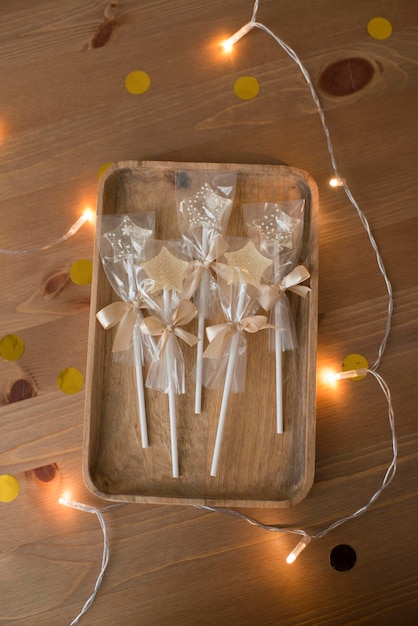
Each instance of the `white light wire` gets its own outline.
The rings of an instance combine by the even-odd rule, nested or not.
[[[93,603],[100,587],[109,561],[109,547],[106,524],[102,514],[105,511],[114,507],[112,506],[106,507],[101,511],[94,507],[62,498],[60,499],[60,503],[68,507],[92,514],[96,515],[100,524],[103,536],[103,548],[101,568],[92,593],[85,603],[78,615],[71,621],[70,626],[78,624],[81,618],[87,611]]]
[[[91,218],[86,214],[84,214],[77,219],[77,220],[69,229],[65,234],[56,240],[39,248],[35,248],[23,250],[12,250],[4,249],[0,248],[0,254],[17,256],[18,255],[28,255],[38,253],[47,250],[60,244],[64,242],[69,239],[76,234],[85,223]]]
[[[306,81],[317,109],[325,137],[333,171],[337,180],[342,182],[337,186],[342,186],[350,202],[356,211],[369,239],[371,245],[376,257],[378,268],[383,277],[388,295],[387,318],[384,335],[379,347],[375,363],[367,370],[377,381],[386,399],[388,406],[388,418],[391,431],[392,443],[392,460],[387,469],[380,486],[366,504],[347,516],[337,520],[321,531],[316,534],[310,534],[301,529],[289,528],[265,524],[236,510],[206,506],[197,506],[196,508],[234,516],[243,519],[253,525],[268,531],[297,534],[312,539],[317,539],[322,537],[332,530],[343,524],[364,514],[377,499],[392,480],[396,472],[398,448],[395,427],[393,406],[389,387],[382,377],[376,371],[382,359],[390,332],[393,309],[393,290],[385,269],[382,258],[366,217],[360,208],[345,180],[339,174],[333,146],[323,109],[309,73],[294,50],[263,24],[256,21],[259,0],[255,0],[252,17],[249,24],[263,31],[274,39],[297,65]]]

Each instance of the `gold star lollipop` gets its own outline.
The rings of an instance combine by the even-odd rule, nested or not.
[[[229,282],[250,284],[257,287],[261,285],[261,279],[266,269],[272,265],[272,261],[259,253],[252,241],[249,241],[244,247],[234,252],[226,252],[225,255],[231,272]]]
[[[154,280],[155,284],[152,293],[154,293],[159,290],[170,290],[181,291],[186,270],[190,264],[186,261],[182,260],[170,253],[166,247],[162,247],[158,255],[149,261],[142,263],[142,266],[150,279]]]

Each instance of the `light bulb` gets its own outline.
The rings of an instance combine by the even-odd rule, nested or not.
[[[288,564],[292,564],[300,554],[307,546],[311,542],[311,538],[309,535],[305,535],[288,556],[287,555],[286,561]]]
[[[95,222],[95,220],[96,216],[94,212],[90,207],[86,207],[84,211],[83,210],[82,218],[83,218],[85,222],[89,222],[92,226]]]
[[[331,178],[329,182],[329,185],[334,188],[339,187],[341,187],[345,185],[346,181],[344,178],[338,177],[333,177],[335,178]]]
[[[233,45],[246,34],[254,27],[253,22],[250,21],[242,27],[235,33],[221,44],[223,46],[224,52],[228,53],[232,51]]]

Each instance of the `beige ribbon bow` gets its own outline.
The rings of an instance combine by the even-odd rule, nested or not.
[[[259,301],[262,307],[267,311],[269,311],[281,297],[287,289],[302,297],[305,297],[312,290],[308,287],[299,284],[310,277],[309,271],[304,266],[299,265],[287,275],[283,279],[278,285],[274,284],[262,285],[259,289]]]
[[[246,332],[252,334],[264,329],[276,327],[268,322],[268,318],[263,315],[254,315],[243,318],[238,323],[227,322],[207,327],[206,332],[209,342],[209,344],[203,354],[203,358],[220,358],[223,354],[230,337],[237,332]]]
[[[218,258],[228,249],[229,245],[223,237],[219,235],[220,236],[215,237],[211,243],[208,253],[204,259],[195,259],[190,265],[190,269],[189,273],[186,277],[186,283],[190,280],[190,286],[186,289],[187,295],[193,295],[200,283],[202,274],[205,269],[209,269],[214,263],[217,258]]]
[[[100,323],[106,330],[118,324],[112,348],[112,352],[117,352],[127,350],[131,343],[138,312],[141,307],[139,301],[133,301],[129,302],[123,301],[117,301],[106,306],[97,313],[96,317]]]
[[[159,358],[163,357],[164,353],[170,334],[174,334],[191,346],[195,345],[200,340],[196,336],[180,327],[189,323],[196,317],[198,310],[196,306],[189,300],[182,300],[177,308],[172,315],[169,324],[164,323],[161,319],[153,316],[146,317],[141,321],[140,326],[142,333],[153,336],[161,336],[161,343],[159,351]]]

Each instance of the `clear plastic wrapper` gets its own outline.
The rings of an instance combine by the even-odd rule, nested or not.
[[[226,381],[232,358],[233,366],[229,383],[231,392],[239,392],[245,390],[247,350],[247,333],[254,333],[270,327],[267,316],[259,314],[258,289],[262,281],[267,280],[273,262],[260,252],[258,242],[239,239],[232,239],[230,249],[224,254],[224,261],[216,264],[215,269],[218,276],[218,295],[225,322],[207,327],[206,331],[209,343],[203,355],[203,385],[210,388],[222,388]]]
[[[286,293],[287,289],[291,287],[291,281],[286,281],[286,277],[290,275],[295,268],[301,249],[303,238],[303,224],[304,200],[269,203],[248,204],[243,207],[248,236],[258,238],[260,242],[260,248],[273,262],[270,283],[260,289],[261,296],[259,301],[265,310],[270,311],[270,322],[277,328],[270,336],[270,348],[276,350],[278,347],[277,334],[280,333],[280,347],[282,351],[297,348],[297,340],[289,300]],[[305,280],[310,275],[302,273],[296,277]],[[298,294],[306,295],[302,288]]]
[[[153,236],[155,225],[155,213],[144,213],[121,215],[105,215],[101,217],[97,227],[97,232],[100,256],[104,270],[109,281],[121,301],[113,303],[98,313],[97,317],[106,329],[118,325],[113,346],[114,360],[137,364],[143,361],[153,349],[153,342],[143,337],[139,330],[138,326],[142,318],[141,308],[144,306],[141,300],[140,286],[145,276],[140,264],[147,240]]]
[[[179,228],[183,238],[190,243],[193,257],[189,285],[189,295],[198,307],[198,336],[199,340],[196,353],[195,386],[195,413],[200,414],[202,402],[202,358],[206,318],[213,316],[217,305],[216,290],[216,282],[211,271],[212,266],[228,247],[224,238],[234,199],[237,174],[233,172],[221,171],[186,171],[176,171],[176,200]]]
[[[140,285],[141,296],[149,315],[143,319],[140,326],[143,334],[157,341],[154,355],[151,361],[145,386],[167,393],[185,394],[185,369],[183,353],[179,339],[191,345],[197,344],[197,338],[184,328],[197,316],[197,307],[185,296],[185,285],[191,261],[190,247],[179,241],[171,241],[167,242],[151,240],[147,243],[141,267],[147,277]]]
[[[233,172],[221,171],[182,171],[176,172],[176,200],[179,228],[183,238],[190,243],[193,258],[192,277],[190,284],[190,292],[196,292],[195,301],[202,315],[209,316],[213,313],[216,300],[216,284],[210,271],[210,267],[226,250],[224,236],[226,231],[234,199],[237,173]],[[201,282],[203,289],[196,289]]]

